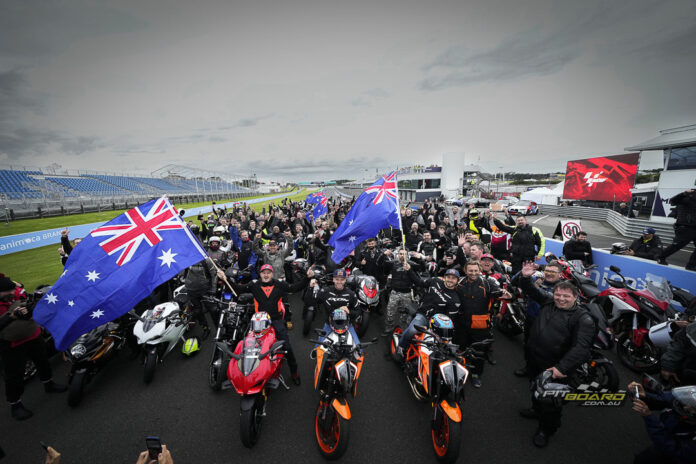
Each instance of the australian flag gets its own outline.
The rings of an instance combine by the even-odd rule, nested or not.
[[[328,205],[328,199],[324,191],[309,194],[306,198],[306,203],[315,204],[315,205],[312,211],[312,216],[316,219],[322,216],[327,214],[328,210],[327,203]]]
[[[376,181],[373,185],[363,191],[330,239],[328,244],[335,248],[331,259],[338,263],[353,251],[358,244],[370,237],[376,236],[379,231],[391,227],[400,229],[399,220],[400,209],[398,196],[396,172],[392,172]]]
[[[34,311],[34,319],[52,334],[57,350],[65,350],[81,335],[124,314],[152,292],[157,286],[170,279],[180,271],[206,258],[206,253],[167,198],[163,197],[132,209],[94,230],[76,246],[70,255],[63,274],[50,290],[39,302]]]

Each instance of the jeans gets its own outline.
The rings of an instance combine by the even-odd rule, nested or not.
[[[9,342],[4,341],[0,343],[0,356],[3,362],[6,391],[6,398],[8,402],[13,403],[20,400],[24,390],[24,376],[26,361],[31,358],[37,368],[39,376],[42,382],[46,382],[52,378],[52,372],[48,359],[48,355],[46,345],[43,338],[39,337],[12,348]]]
[[[408,327],[403,333],[400,339],[399,344],[400,349],[406,350],[411,340],[416,333],[415,325],[418,325],[427,327],[428,323],[427,317],[420,313],[417,313],[412,320]]]
[[[276,333],[277,340],[281,340],[285,342],[283,349],[287,352],[286,357],[290,369],[293,374],[297,372],[298,367],[296,359],[290,343],[289,336],[286,325],[285,321],[281,319],[282,320],[273,320],[272,325]]]

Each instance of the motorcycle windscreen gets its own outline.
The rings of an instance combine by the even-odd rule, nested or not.
[[[451,390],[455,391],[461,383],[462,386],[465,383],[468,376],[468,370],[458,363],[454,361],[446,361],[439,364],[439,369],[445,384],[449,386]]]
[[[242,357],[238,362],[238,368],[244,376],[249,376],[259,365],[259,356],[261,348],[259,344],[252,337],[247,337],[244,341],[244,346],[242,352]]]

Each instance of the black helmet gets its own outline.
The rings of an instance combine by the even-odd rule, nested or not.
[[[193,224],[190,226],[190,230],[195,233],[199,233],[200,228],[197,224]]]
[[[551,371],[544,371],[535,378],[530,387],[536,400],[551,406],[558,407],[562,406],[564,400],[565,392],[571,392],[571,387],[564,384],[553,382]]]
[[[343,334],[347,332],[350,322],[348,315],[345,310],[341,309],[335,309],[330,313],[329,323],[333,331],[338,334]]]
[[[307,260],[303,258],[296,258],[298,259],[294,259],[293,264],[294,271],[298,273],[305,273],[305,275],[308,269],[309,265],[309,264]]]
[[[690,385],[691,386],[686,386],[674,388],[672,392],[674,399],[673,403],[674,411],[681,416],[692,420],[696,419],[696,386]]]
[[[612,246],[611,253],[616,254],[624,252],[626,252],[629,248],[625,243],[621,242],[617,242],[612,244]]]

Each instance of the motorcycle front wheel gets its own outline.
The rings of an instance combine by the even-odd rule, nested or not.
[[[356,329],[358,337],[361,338],[366,334],[369,325],[370,317],[370,312],[363,310],[360,317],[360,321],[359,325]]]
[[[222,351],[216,346],[214,349],[209,369],[208,383],[211,389],[215,391],[220,391],[225,378],[228,363]]]
[[[340,458],[345,452],[348,446],[350,421],[344,419],[328,404],[324,402],[320,402],[315,415],[315,432],[318,448],[323,457],[329,460],[335,460]]]
[[[659,354],[656,347],[646,339],[644,339],[642,346],[638,347],[634,344],[628,333],[625,333],[617,339],[617,353],[622,363],[630,369],[638,372],[655,373],[659,371]]]
[[[458,459],[461,437],[461,422],[452,421],[444,411],[440,410],[437,414],[441,417],[433,425],[431,433],[434,450],[437,458],[440,462],[447,463],[453,463]]]
[[[157,351],[155,347],[147,351],[145,360],[143,380],[147,384],[151,383],[153,379],[157,361]]]
[[[86,373],[85,369],[80,371],[77,371],[72,375],[69,386],[67,403],[71,407],[75,407],[79,405],[83,396],[84,387],[86,380]]]
[[[252,448],[257,442],[260,431],[263,412],[264,399],[262,394],[257,394],[253,405],[250,409],[240,411],[240,437],[243,445],[248,448]]]

